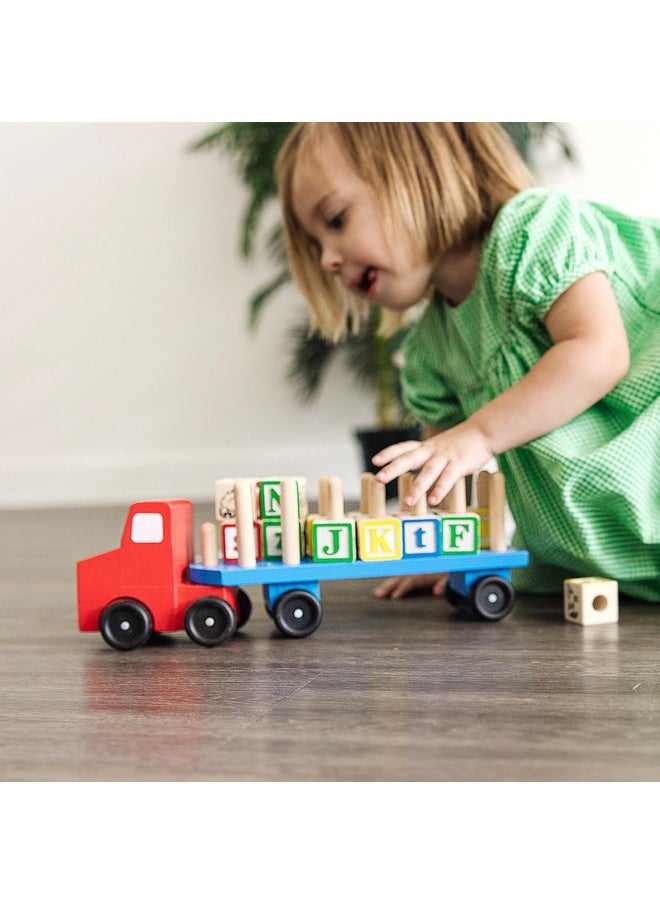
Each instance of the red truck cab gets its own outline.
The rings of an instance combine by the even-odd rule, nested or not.
[[[191,639],[206,646],[214,646],[227,640],[249,617],[249,599],[241,590],[192,584],[187,571],[194,557],[192,504],[186,500],[136,502],[130,507],[119,548],[79,562],[77,567],[79,627],[81,631],[100,631],[106,642],[118,649],[129,650],[147,643],[153,633],[186,630]]]

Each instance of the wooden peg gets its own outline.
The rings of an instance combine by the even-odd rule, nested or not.
[[[285,477],[281,482],[280,504],[281,508],[281,528],[282,562],[288,565],[300,565],[300,533],[298,513],[298,492],[295,478]]]
[[[344,517],[344,508],[343,487],[341,478],[337,477],[331,477],[328,479],[327,496],[327,517],[331,520],[335,521],[340,520]]]
[[[385,485],[381,483],[374,478],[370,485],[369,504],[369,509],[368,513],[371,518],[386,518],[386,490]]]
[[[323,518],[328,517],[330,489],[330,481],[332,479],[328,476],[322,476],[319,478],[318,501],[318,515]]]
[[[412,508],[405,503],[405,499],[410,491],[414,478],[413,474],[411,472],[407,472],[399,476],[397,488],[399,508],[402,513],[408,514],[412,512]]]
[[[252,484],[246,479],[237,479],[234,490],[236,511],[237,533],[238,559],[240,567],[252,568],[256,566],[256,543],[254,527],[254,509]]]
[[[200,533],[201,559],[202,564],[206,566],[216,566],[218,563],[218,538],[216,525],[211,522],[206,522],[201,526]]]
[[[412,506],[405,505],[404,499],[410,491],[416,475],[411,472],[407,472],[399,477],[398,488],[398,494],[400,510],[402,514],[411,514],[417,516],[425,516],[428,512],[428,508],[427,499],[425,494]]]
[[[453,514],[465,514],[467,510],[466,491],[466,487],[464,478],[460,478],[441,503],[441,508],[446,511]]]
[[[486,509],[489,507],[489,484],[490,472],[483,470],[478,473],[476,484],[476,501],[475,508]]]
[[[359,512],[365,515],[369,514],[371,499],[371,486],[375,479],[375,475],[370,472],[365,472],[361,474],[360,483],[360,501]]]
[[[490,551],[501,552],[507,549],[505,529],[505,479],[501,470],[488,475],[488,505],[490,524]]]

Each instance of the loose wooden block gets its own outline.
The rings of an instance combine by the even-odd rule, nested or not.
[[[615,580],[599,577],[572,578],[564,581],[564,616],[567,621],[585,626],[589,625],[614,623],[618,622],[618,584]]]
[[[441,520],[433,515],[421,516],[405,515],[401,515],[403,551],[403,558],[413,557],[436,556],[440,554],[441,548]]]
[[[441,514],[442,550],[443,555],[476,553],[479,549],[480,540],[479,517],[473,513],[467,513],[460,515],[446,514]]]
[[[311,541],[310,550],[312,559],[316,562],[352,562],[356,559],[355,523],[351,518],[338,521],[333,521],[317,518],[311,522]]]
[[[381,518],[359,517],[358,522],[358,557],[364,561],[380,561],[401,559],[403,554],[402,541],[402,527],[400,519],[394,518]]]

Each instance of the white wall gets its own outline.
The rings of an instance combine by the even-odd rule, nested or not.
[[[129,501],[153,495],[209,499],[216,476],[302,472],[313,484],[322,472],[341,475],[348,495],[356,495],[360,461],[351,430],[371,423],[371,401],[336,367],[314,407],[299,406],[286,379],[285,331],[303,307],[292,287],[272,301],[256,335],[246,330],[246,299],[272,272],[265,260],[248,266],[237,254],[237,231],[245,196],[229,162],[216,154],[188,154],[188,144],[208,130],[209,123],[83,124],[0,124],[0,196],[2,372],[0,383],[0,508]],[[571,123],[581,163],[572,171],[546,156],[541,162],[546,182],[566,185],[581,195],[660,218],[660,124]]]

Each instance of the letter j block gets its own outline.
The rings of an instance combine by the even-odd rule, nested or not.
[[[355,526],[353,521],[326,521],[318,519],[311,524],[311,549],[313,561],[318,562],[338,562],[347,563],[355,560]]]

